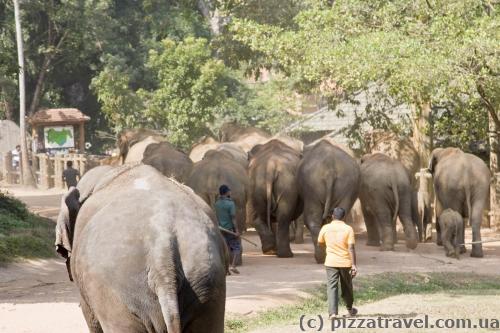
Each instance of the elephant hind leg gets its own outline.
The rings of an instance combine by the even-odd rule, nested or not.
[[[92,310],[86,301],[82,298],[80,304],[83,314],[88,326],[89,330],[90,333],[103,333],[103,330],[97,318]]]
[[[366,209],[363,206],[362,210],[366,228],[367,230],[367,246],[380,246],[380,237],[378,229],[376,225],[376,221],[374,216],[370,210]]]

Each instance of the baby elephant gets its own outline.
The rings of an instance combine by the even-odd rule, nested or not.
[[[462,216],[454,210],[448,208],[442,212],[439,218],[439,222],[441,230],[441,235],[443,243],[445,250],[446,256],[450,257],[454,257],[459,259],[460,244],[460,236],[463,232],[464,224]]]

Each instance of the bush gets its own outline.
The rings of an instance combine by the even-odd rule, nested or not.
[[[0,263],[5,263],[20,258],[44,258],[54,256],[55,253],[53,244],[55,239],[54,224],[51,220],[30,213],[24,204],[18,200],[8,196],[0,192]]]

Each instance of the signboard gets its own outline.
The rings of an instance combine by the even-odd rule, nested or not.
[[[75,146],[74,141],[74,130],[73,126],[45,126],[44,129],[44,141],[46,149],[67,148],[72,148]]]

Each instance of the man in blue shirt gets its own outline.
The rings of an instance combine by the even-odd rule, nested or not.
[[[219,188],[219,197],[215,204],[215,210],[220,228],[236,233],[236,236],[232,234],[223,231],[223,236],[231,255],[231,263],[230,272],[237,274],[240,272],[236,269],[236,261],[239,257],[241,253],[241,248],[239,238],[239,234],[238,225],[235,220],[236,210],[234,202],[230,196],[231,192],[227,185],[221,185]]]

